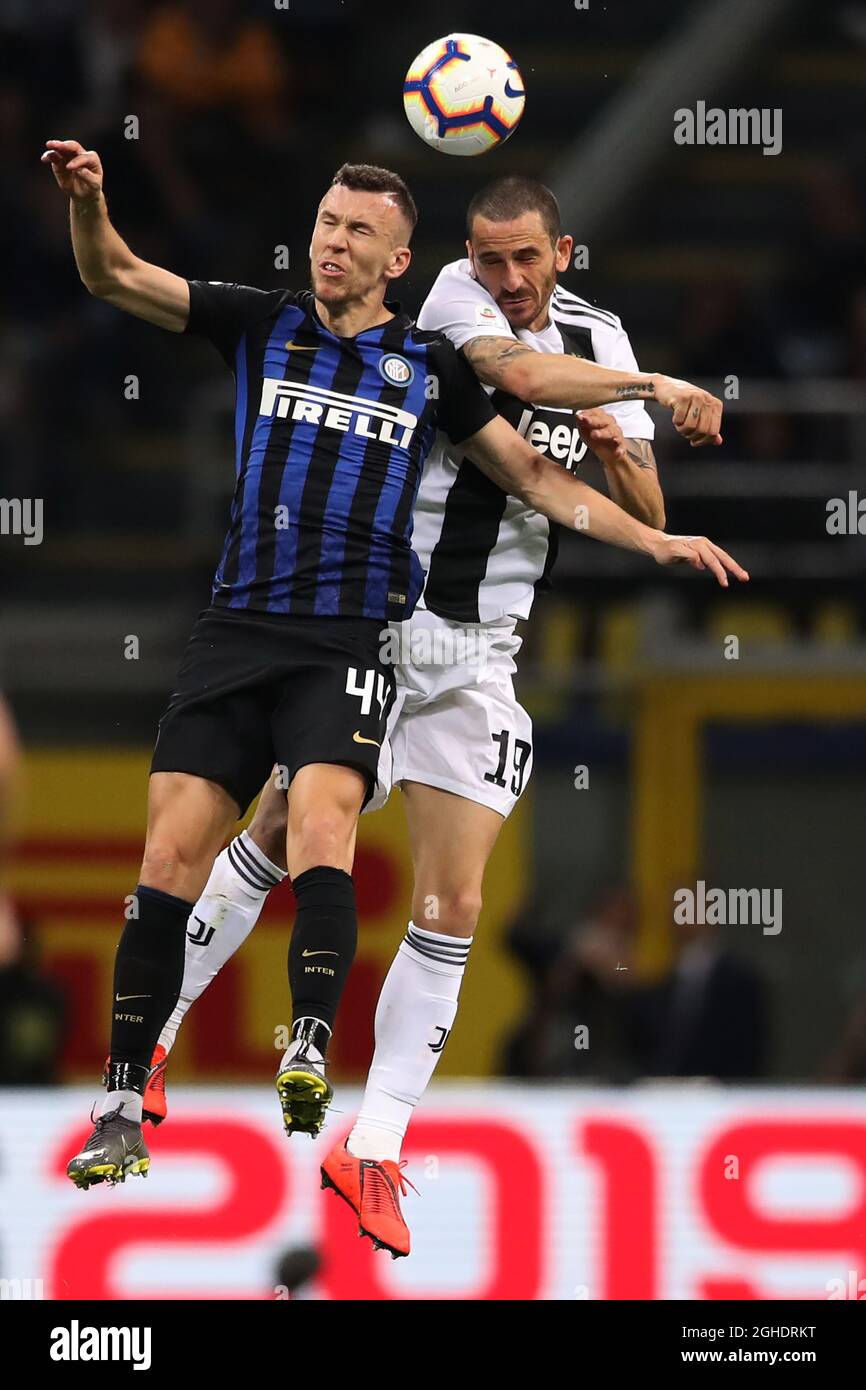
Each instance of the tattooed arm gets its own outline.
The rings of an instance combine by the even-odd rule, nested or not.
[[[586,359],[558,353],[541,353],[516,339],[501,337],[476,337],[467,342],[461,350],[481,381],[539,405],[580,408],[596,406],[619,400],[656,398],[655,377],[645,373],[627,373],[601,366]]]
[[[537,405],[581,409],[630,400],[655,400],[672,411],[675,430],[694,444],[721,443],[720,426],[723,403],[709,393],[691,384],[658,374],[618,371],[572,355],[540,352],[513,338],[480,336],[469,340],[461,350],[481,381]]]
[[[628,461],[626,465],[620,460],[611,464],[605,464],[605,473],[611,497],[632,515],[650,525],[663,529],[666,521],[665,505],[652,445],[649,440],[638,438],[625,440]]]
[[[648,440],[641,438],[627,438],[613,416],[600,408],[578,413],[578,426],[581,437],[603,466],[610,496],[624,510],[647,525],[663,528],[665,524],[665,506],[652,447]]]
[[[575,528],[603,542],[650,556],[662,565],[685,563],[695,568],[710,570],[721,586],[728,586],[728,572],[744,582],[749,576],[732,557],[704,537],[671,536],[632,517],[617,504],[529,445],[501,416],[496,416],[459,447],[496,485],[559,524]]]

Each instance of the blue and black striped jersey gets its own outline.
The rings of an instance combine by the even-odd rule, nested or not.
[[[443,335],[421,331],[399,310],[391,320],[348,339],[335,336],[319,321],[312,292],[267,291],[231,284],[191,281],[188,332],[210,338],[232,369],[236,380],[236,484],[228,533],[214,583],[213,604],[233,609],[319,616],[361,616],[383,620],[409,617],[421,591],[424,574],[411,546],[413,508],[424,463],[439,427],[456,443],[473,435],[496,415],[475,375]]]

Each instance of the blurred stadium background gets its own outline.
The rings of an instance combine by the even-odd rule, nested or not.
[[[0,251],[0,417],[4,498],[44,499],[43,543],[1,535],[2,681],[21,744],[0,938],[0,1280],[41,1280],[45,1297],[271,1297],[294,1282],[325,1298],[827,1297],[828,1279],[866,1279],[866,961],[861,884],[866,723],[864,535],[828,533],[828,502],[857,492],[866,444],[866,154],[862,139],[866,4],[671,0],[665,5],[447,1],[431,12],[386,0],[136,3],[132,0],[0,0]],[[730,593],[573,536],[563,538],[555,593],[538,604],[527,630],[518,687],[536,723],[535,773],[489,867],[484,913],[456,1027],[408,1148],[424,1199],[409,1206],[417,1254],[391,1270],[317,1191],[314,1145],[284,1144],[270,1084],[274,1026],[287,1020],[284,962],[292,894],[275,892],[259,930],[190,1016],[171,1064],[169,1123],[154,1137],[155,1181],[81,1199],[62,1179],[61,1157],[79,1135],[104,1055],[109,985],[123,899],[137,881],[151,740],[193,616],[206,603],[231,485],[231,380],[208,348],[167,338],[88,298],[75,275],[62,199],[38,159],[44,138],[72,134],[101,151],[112,218],[136,251],[185,275],[269,285],[306,283],[308,235],[318,197],[344,158],[391,164],[410,181],[422,215],[402,302],[415,311],[441,264],[462,254],[464,206],[480,182],[502,171],[534,172],[553,185],[590,266],[564,278],[565,286],[622,316],[642,367],[687,376],[727,397],[724,448],[693,453],[655,416],[669,530],[710,534],[751,570],[751,585]],[[439,31],[486,33],[514,53],[529,89],[525,122],[510,143],[483,161],[446,159],[427,150],[404,122],[399,85],[411,57]],[[356,868],[363,931],[333,1059],[347,1122],[370,1055],[374,999],[405,922],[411,882],[398,794],[381,815],[365,818]],[[784,927],[775,935],[744,925],[686,933],[673,927],[673,890],[700,881],[726,888],[782,889]],[[672,111],[696,102],[783,110],[784,149],[676,146]],[[523,1192],[523,1221],[506,1220],[502,1186],[509,1177]],[[719,1180],[731,1155],[747,1181]]]

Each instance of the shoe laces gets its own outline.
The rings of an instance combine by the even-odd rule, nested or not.
[[[418,1190],[402,1171],[409,1160],[401,1160],[399,1164],[389,1163],[388,1168],[382,1163],[372,1163],[365,1173],[364,1186],[365,1206],[369,1202],[370,1210],[377,1214],[400,1216],[394,1181],[388,1169],[392,1169],[401,1195],[406,1197],[409,1186],[418,1194]]]
[[[407,1176],[401,1171],[407,1166],[408,1160],[403,1159],[396,1166],[396,1175],[400,1185],[401,1192],[403,1196],[407,1196],[407,1187],[409,1187],[418,1195],[420,1195],[419,1191]]]
[[[156,1065],[150,1072],[147,1083],[147,1088],[159,1092],[165,1092],[167,1059],[165,1059]]]
[[[323,1072],[329,1065],[328,1059],[324,1058],[320,1061],[310,1058],[309,1053],[309,1043],[305,1041],[291,1059],[290,1066],[299,1062],[303,1063],[310,1067],[315,1071]]]
[[[122,1116],[122,1111],[126,1102],[119,1102],[117,1108],[107,1113],[95,1117],[94,1113],[96,1106],[96,1102],[93,1103],[90,1118],[95,1127],[95,1131],[98,1135],[108,1122]]]

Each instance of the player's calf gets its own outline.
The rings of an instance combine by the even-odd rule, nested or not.
[[[278,787],[274,774],[263,787],[254,815],[246,833],[248,840],[252,840],[254,849],[258,850],[272,866],[278,866],[284,872],[286,868],[286,840],[288,813],[286,792]]]
[[[293,884],[297,905],[296,918],[289,951],[289,976],[293,1014],[291,1041],[278,1070],[276,1083],[287,1134],[301,1132],[316,1134],[321,1130],[333,1092],[324,1075],[325,1057],[337,1011],[355,953],[357,938],[357,915],[353,880],[348,873],[330,866],[318,866],[298,875]]]

